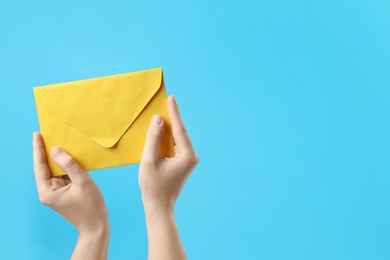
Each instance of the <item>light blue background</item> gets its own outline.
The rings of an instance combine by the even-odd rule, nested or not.
[[[0,56],[1,180],[0,195],[2,208],[0,245],[1,259],[68,259],[76,242],[77,232],[63,218],[39,203],[32,171],[31,133],[39,129],[32,90],[36,86],[152,68],[163,66],[168,93],[176,94],[183,117],[201,162],[189,180],[178,201],[176,212],[179,229],[189,259],[390,259],[390,138],[389,103],[390,93],[390,2],[385,0],[269,1],[29,1],[0,0]],[[147,259],[146,229],[137,178],[138,164],[119,168],[90,172],[105,196],[111,222],[110,259]]]

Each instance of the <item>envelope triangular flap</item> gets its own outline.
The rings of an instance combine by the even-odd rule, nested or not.
[[[85,135],[88,136],[103,147],[108,148],[113,147],[120,139],[160,88],[162,84],[162,69],[153,69],[136,72],[83,80],[34,88],[35,97],[37,102],[52,114]]]

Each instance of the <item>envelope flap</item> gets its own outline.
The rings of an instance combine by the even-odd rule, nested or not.
[[[116,144],[162,85],[162,69],[148,70],[78,81],[33,88],[37,105],[41,106],[55,116],[82,133],[86,135],[105,148],[110,148]]]

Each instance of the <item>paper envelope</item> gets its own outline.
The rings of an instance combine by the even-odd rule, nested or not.
[[[160,114],[165,120],[165,130],[160,149],[161,156],[170,157],[174,155],[174,145],[170,123],[167,110],[167,101],[162,69],[151,69],[142,71],[64,83],[33,88],[41,132],[44,142],[49,167],[53,176],[59,176],[67,174],[53,162],[50,156],[50,151],[53,146],[61,147],[71,154],[84,169],[91,170],[117,166],[136,163],[140,162],[147,131],[153,114]]]

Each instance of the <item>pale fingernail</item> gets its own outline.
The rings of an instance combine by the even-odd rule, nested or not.
[[[62,149],[58,147],[54,147],[53,149],[52,147],[51,154],[54,158],[55,157],[59,156],[63,151]]]
[[[178,104],[175,96],[173,95],[171,96],[174,98],[172,98],[175,105],[178,106]]]
[[[154,115],[152,120],[152,124],[156,125],[160,125],[161,123],[161,116],[158,115]]]

